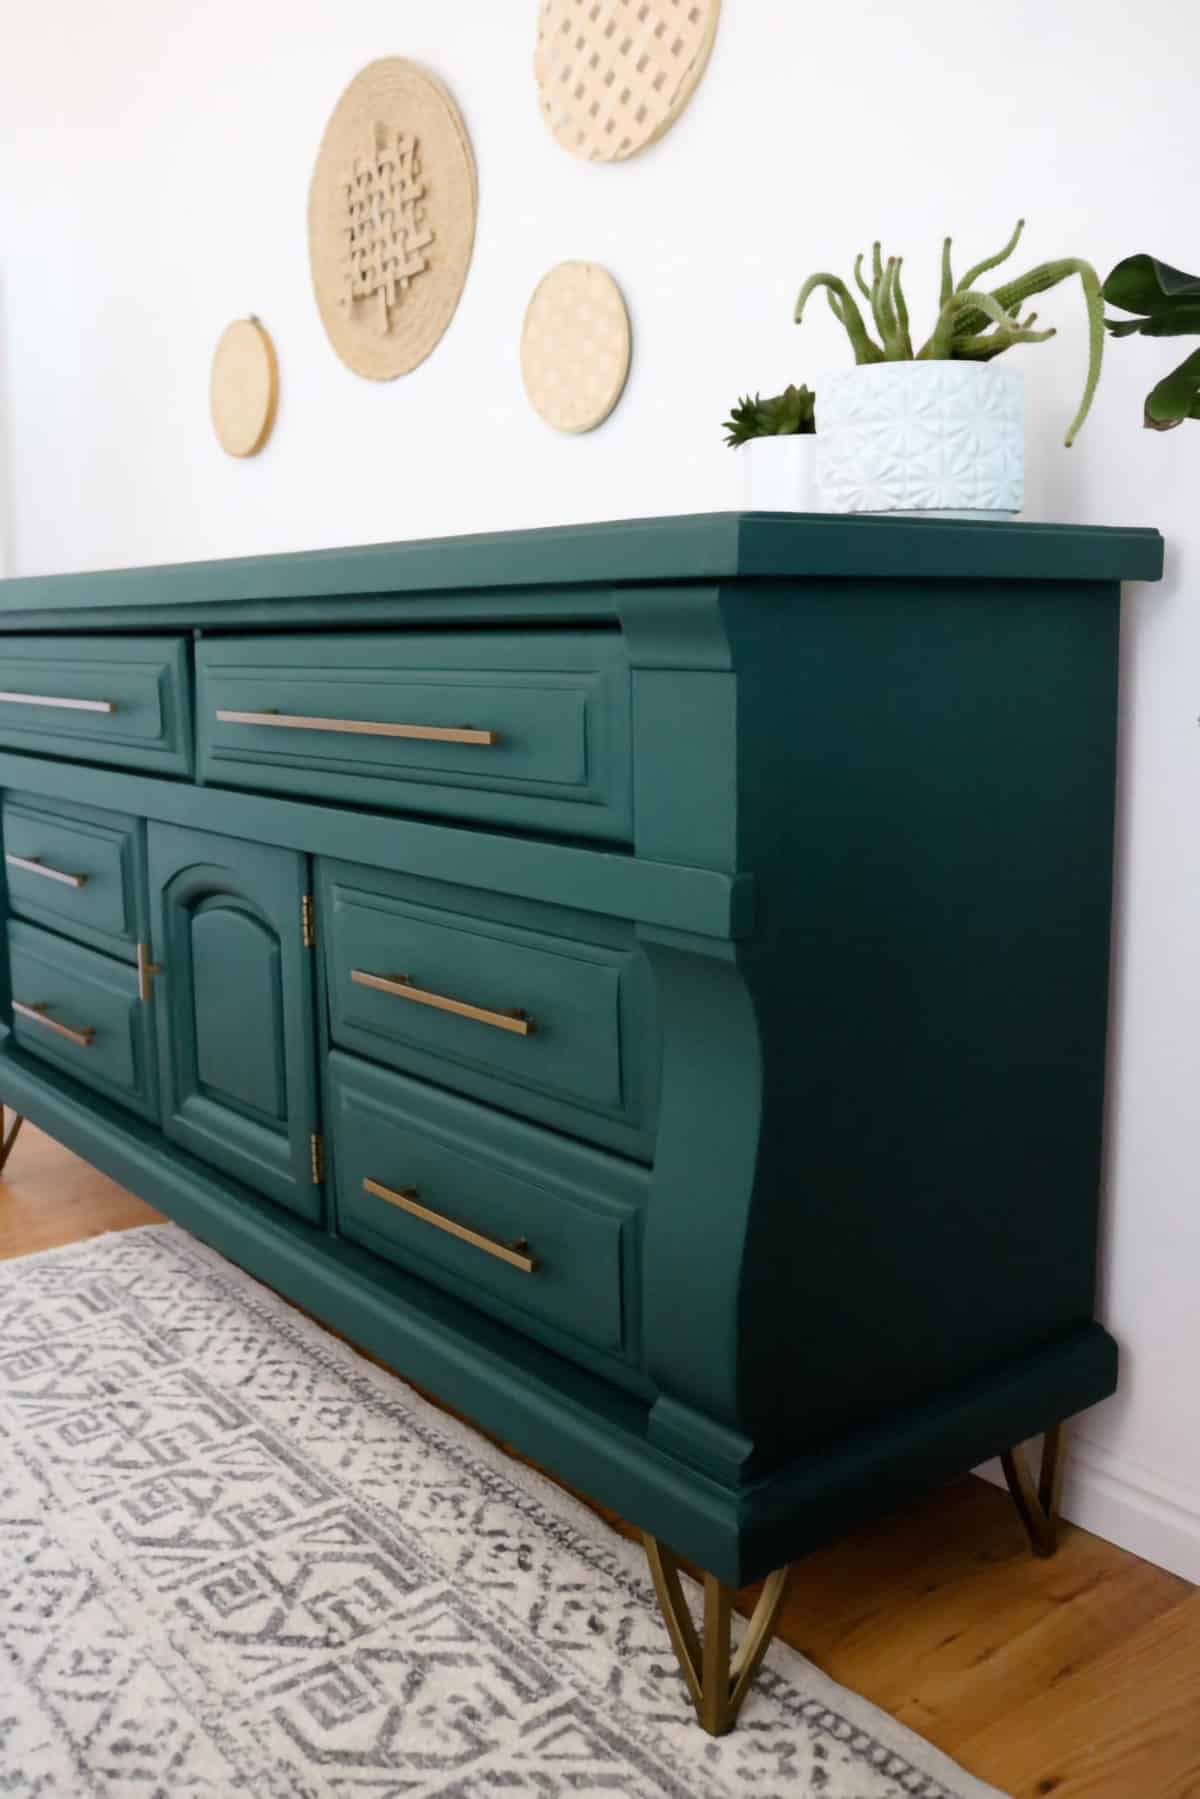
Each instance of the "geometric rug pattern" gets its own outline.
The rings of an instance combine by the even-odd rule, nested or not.
[[[0,1795],[76,1799],[570,1799],[985,1799],[990,1790],[915,1736],[776,1643],[732,1735],[713,1741],[695,1725],[639,1551],[569,1496],[427,1403],[174,1225],[128,1230],[0,1265]]]

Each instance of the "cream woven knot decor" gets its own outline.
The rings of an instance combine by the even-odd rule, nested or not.
[[[313,173],[309,199],[309,246],[314,289],[323,324],[338,355],[354,372],[377,380],[391,379],[416,367],[436,346],[454,314],[466,277],[474,242],[477,196],[475,164],[465,126],[450,93],[428,72],[406,59],[390,58],[369,65],[346,87],[327,125]]]
[[[530,403],[546,423],[563,432],[583,433],[599,425],[614,408],[624,388],[630,363],[631,335],[628,315],[621,291],[610,273],[595,264],[569,260],[548,271],[536,288],[525,313],[521,342],[522,374]]]
[[[541,0],[535,68],[542,110],[553,135],[564,148],[587,160],[608,161],[628,158],[663,136],[683,111],[703,74],[716,33],[721,0]]]

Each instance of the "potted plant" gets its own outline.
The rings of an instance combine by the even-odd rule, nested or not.
[[[882,257],[879,243],[873,248],[871,281],[864,279],[861,254],[853,269],[858,290],[869,307],[877,335],[873,338],[853,293],[837,276],[821,271],[804,282],[794,314],[799,324],[812,293],[822,287],[854,350],[856,368],[831,380],[823,395],[818,475],[825,507],[837,511],[882,511],[971,517],[1008,516],[1020,510],[1024,495],[1023,383],[1019,372],[992,367],[994,359],[1015,344],[1042,342],[1055,335],[1052,329],[1034,330],[1036,314],[1020,317],[1026,301],[1075,275],[1082,281],[1089,322],[1089,364],[1082,401],[1064,439],[1069,447],[1086,418],[1100,374],[1104,337],[1099,278],[1090,264],[1075,257],[1044,263],[1018,278],[985,290],[980,280],[1012,255],[1024,228],[1021,220],[1003,250],[972,265],[957,283],[953,277],[949,237],[943,247],[938,315],[931,335],[915,349],[901,280],[902,258]]]
[[[815,395],[805,386],[790,385],[780,394],[763,399],[757,394],[740,398],[724,425],[727,446],[742,449],[745,506],[754,510],[789,510],[810,511],[819,509],[815,459]]]
[[[1136,334],[1154,337],[1200,335],[1200,278],[1188,275],[1145,254],[1128,257],[1114,267],[1103,285],[1103,298],[1119,309],[1140,316],[1125,320],[1106,320],[1107,329],[1115,338]],[[1162,431],[1173,429],[1187,419],[1200,419],[1200,350],[1196,350],[1152,388],[1144,403],[1144,423],[1147,428]]]

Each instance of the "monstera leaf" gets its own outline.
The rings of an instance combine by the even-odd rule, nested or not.
[[[1118,337],[1136,334],[1154,337],[1200,334],[1200,277],[1190,275],[1141,253],[1123,260],[1111,271],[1102,288],[1104,299],[1124,312],[1140,315],[1124,320],[1105,320],[1109,334]],[[1152,389],[1145,402],[1144,424],[1150,429],[1170,430],[1189,418],[1200,419],[1200,351],[1196,351]]]

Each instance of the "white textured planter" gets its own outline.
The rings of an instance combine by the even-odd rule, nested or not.
[[[1019,372],[969,360],[867,364],[826,380],[819,394],[819,481],[825,510],[840,512],[899,512],[959,517],[1007,517],[1019,511],[1024,501],[1024,427],[1023,378]]]
[[[750,438],[737,452],[743,464],[744,504],[747,510],[785,511],[821,511],[817,472],[817,437],[812,433]]]

